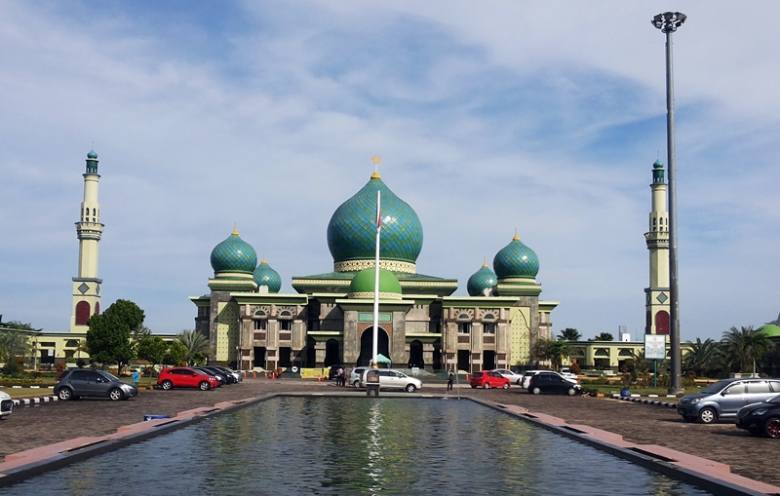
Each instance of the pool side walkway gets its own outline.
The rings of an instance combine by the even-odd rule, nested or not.
[[[507,391],[459,390],[460,395],[491,404],[495,407],[587,443],[598,444],[610,450],[623,450],[659,463],[705,475],[746,489],[732,494],[780,494],[780,479],[770,463],[756,463],[755,453],[769,453],[777,449],[777,441],[750,437],[732,425],[707,426],[681,423],[670,409],[608,399],[574,398],[559,396],[532,396],[515,389]],[[342,389],[329,384],[292,381],[248,380],[242,384],[208,392],[179,390],[173,391],[144,391],[138,398],[125,402],[90,400],[59,402],[44,408],[36,407],[17,410],[11,418],[0,423],[0,455],[6,455],[0,466],[0,485],[14,478],[36,473],[132,442],[193,422],[205,417],[279,394],[344,394],[364,396],[350,388]],[[441,396],[446,394],[443,387],[427,387],[422,396]],[[162,414],[173,417],[140,423],[144,414]],[[727,450],[712,449],[714,444]],[[449,393],[449,398],[455,398],[457,393]]]

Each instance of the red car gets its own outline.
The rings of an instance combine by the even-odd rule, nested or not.
[[[481,371],[469,375],[469,383],[472,388],[481,387],[486,389],[497,388],[510,389],[510,380],[493,371]]]
[[[169,390],[175,387],[188,388],[198,388],[204,391],[217,388],[220,383],[216,377],[208,375],[203,372],[187,367],[178,367],[174,368],[165,368],[160,373],[157,383],[163,390]]]

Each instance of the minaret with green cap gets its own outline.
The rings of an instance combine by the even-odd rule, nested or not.
[[[648,232],[645,233],[646,244],[649,251],[649,287],[645,289],[646,297],[646,323],[645,330],[646,334],[669,334],[669,217],[667,205],[667,187],[664,164],[658,160],[652,166],[651,201],[651,211],[649,215]]]
[[[93,315],[100,313],[101,285],[103,280],[98,277],[99,245],[104,226],[100,220],[99,190],[98,157],[96,152],[90,151],[87,155],[84,177],[84,192],[79,214],[79,219],[76,223],[76,230],[79,243],[79,259],[77,276],[72,279],[72,313],[70,325],[71,332],[86,332],[89,318]]]

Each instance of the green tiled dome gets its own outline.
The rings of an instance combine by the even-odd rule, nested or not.
[[[247,243],[241,239],[238,232],[234,230],[229,237],[220,243],[212,250],[210,259],[212,267],[215,273],[224,272],[240,272],[252,274],[257,264],[257,257],[254,249]]]
[[[520,241],[519,236],[515,235],[511,242],[499,251],[494,258],[493,265],[496,274],[499,279],[518,278],[535,278],[539,270],[539,261],[535,252]]]
[[[375,255],[376,213],[376,201],[377,191],[381,190],[381,210],[383,222],[381,237],[380,258],[414,263],[422,249],[423,235],[421,223],[415,211],[405,202],[396,196],[382,181],[379,175],[374,173],[368,183],[353,196],[338,207],[331,218],[327,230],[328,245],[335,263],[351,260],[373,259]]]
[[[97,159],[98,157],[97,153],[93,150],[92,150],[88,152],[87,157],[87,158],[92,159]]]
[[[258,286],[268,286],[268,293],[278,293],[281,287],[281,278],[277,271],[276,271],[270,266],[266,260],[262,260],[261,262],[254,271],[254,278]]]
[[[773,338],[780,338],[780,326],[773,324],[767,324],[762,326],[759,330],[768,337]]]
[[[364,298],[373,297],[374,290],[375,268],[367,268],[356,273],[353,277],[351,282],[349,291],[350,297]],[[399,298],[402,291],[398,280],[394,273],[388,270],[380,268],[379,275],[379,290],[381,298]]]
[[[492,294],[497,284],[497,277],[487,264],[483,264],[483,266],[468,279],[467,286],[467,291],[470,296],[488,296]]]

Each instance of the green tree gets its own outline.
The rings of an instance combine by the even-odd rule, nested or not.
[[[725,354],[728,358],[733,370],[737,372],[743,372],[751,367],[754,374],[756,373],[756,362],[772,349],[772,344],[768,337],[759,330],[754,330],[751,326],[743,327],[738,328],[733,327],[728,331],[724,332],[722,342]]]
[[[194,365],[195,363],[204,359],[208,356],[209,344],[208,340],[205,335],[193,330],[183,330],[178,337],[178,339],[185,347],[187,351],[185,359],[189,365]]]
[[[562,340],[569,341],[579,341],[581,338],[581,333],[577,329],[573,328],[567,328],[559,332],[558,338]]]
[[[691,372],[696,376],[702,376],[716,367],[716,362],[719,357],[718,343],[709,338],[703,341],[698,337],[695,342],[691,342],[691,348],[689,352],[684,355],[682,365],[684,372]]]
[[[535,357],[542,360],[549,360],[554,370],[559,369],[564,358],[568,356],[569,352],[568,343],[563,340],[539,339],[534,346],[533,352]]]
[[[20,321],[10,321],[2,323],[2,327],[20,330],[34,330],[30,323],[24,323]]]
[[[16,329],[11,329],[0,332],[0,361],[6,363],[2,372],[9,375],[19,372],[19,366],[17,360],[19,357],[23,357],[29,353],[30,347],[28,335]]]
[[[141,326],[144,319],[144,312],[132,301],[119,299],[115,302],[102,314],[92,316],[88,322],[87,343],[91,359],[102,364],[117,363],[119,374],[135,355],[135,351],[130,339],[133,332]]]
[[[159,336],[145,335],[136,342],[136,351],[139,358],[146,360],[154,366],[163,362],[165,356],[168,352],[168,344]]]
[[[163,363],[176,366],[186,362],[188,351],[186,346],[178,339],[168,343],[168,347],[165,355],[163,359]]]
[[[614,337],[611,333],[607,332],[602,332],[598,334],[594,337],[595,342],[596,341],[613,341]]]

